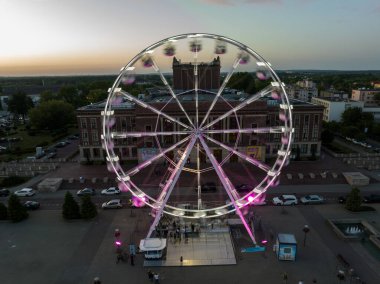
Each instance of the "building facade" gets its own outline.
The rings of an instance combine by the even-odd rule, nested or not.
[[[379,105],[379,101],[376,100],[375,96],[376,94],[380,94],[380,89],[367,89],[361,88],[363,89],[352,90],[352,94],[351,99],[355,101],[362,101],[366,107],[374,107]]]
[[[291,98],[307,102],[310,102],[312,98],[317,97],[318,97],[318,90],[315,83],[309,80],[302,80],[304,81],[300,81],[293,85],[290,85],[286,86],[286,90],[290,98]]]
[[[319,105],[324,107],[323,114],[323,120],[327,122],[335,121],[338,122],[341,120],[341,116],[344,111],[349,108],[352,108],[357,107],[363,110],[364,102],[359,101],[345,100],[341,100],[337,98],[313,98],[312,101],[313,104]]]
[[[174,56],[172,65],[173,71],[173,82],[172,87],[177,94],[184,90],[189,91],[177,97],[191,120],[195,123],[196,111],[195,95],[193,92],[195,79],[198,79],[198,109],[200,120],[205,115],[216,95],[209,91],[220,88],[220,60],[218,56],[209,63],[197,63],[197,73],[192,63],[183,63]],[[323,107],[298,100],[293,100],[294,139],[293,147],[294,153],[299,152],[301,156],[319,156],[321,146],[320,135],[321,131]],[[177,132],[182,130],[180,124],[174,123],[160,116],[145,108],[124,99],[122,103],[114,108],[115,123],[112,132]],[[268,98],[262,98],[238,110],[235,114],[220,120],[213,126],[212,130],[243,129],[248,129],[274,127],[282,125],[279,118],[280,108],[278,101]],[[105,152],[102,146],[102,120],[101,113],[104,109],[105,101],[79,108],[77,112],[77,116],[80,134],[80,161],[105,161]],[[239,151],[263,161],[277,156],[278,150],[281,146],[281,133],[227,133],[208,134],[214,139]],[[185,138],[180,135],[164,135],[158,136],[132,137],[114,140],[114,150],[121,161],[137,161],[141,162],[159,153],[161,149],[166,149]],[[171,116],[184,123],[188,123],[188,120],[168,91],[162,88],[147,88],[145,94],[138,95],[138,99]],[[218,100],[208,118],[209,123],[249,98],[248,94],[225,88],[221,94],[222,100]],[[232,155],[223,148],[216,144],[208,145],[218,161],[228,158],[230,162],[239,162],[240,158],[236,155]],[[197,153],[195,151],[190,154],[189,163],[195,162]],[[205,154],[201,152],[200,159],[203,164],[209,162]],[[310,82],[300,87],[315,88]],[[172,157],[177,154],[172,151],[167,154]]]
[[[294,154],[299,147],[301,156],[307,157],[312,155],[319,156],[321,145],[320,137],[322,120],[323,107],[298,101],[292,101],[293,107],[294,136],[293,151]],[[104,161],[106,156],[102,144],[101,136],[102,132],[102,122],[101,111],[104,110],[105,102],[82,107],[77,110],[77,118],[79,127],[80,139],[79,147],[81,161]],[[146,109],[125,101],[114,110],[116,122],[113,131],[122,132],[181,131],[179,125],[168,121],[162,117],[159,117]],[[213,129],[260,128],[280,125],[279,114],[279,106],[276,100],[263,99],[253,103],[238,111],[236,116],[227,117],[214,125]],[[182,139],[180,135],[168,136],[129,138],[115,140],[114,150],[122,161],[143,161],[159,152],[159,148],[165,149]],[[257,159],[264,160],[277,156],[277,151],[281,145],[281,134],[273,134],[265,133],[253,134],[242,134],[236,146],[238,150],[249,155],[254,154]],[[178,120],[186,122],[186,118],[175,103],[166,104],[171,97],[166,96],[152,99],[145,98],[144,101],[158,109],[164,108],[165,112]],[[208,120],[212,121],[242,101],[242,96],[229,94],[224,96],[228,100],[229,106],[224,103],[217,103]],[[235,146],[237,139],[237,133],[211,134],[214,139],[230,146]],[[205,114],[214,95],[203,94],[199,96],[199,112],[201,117]],[[189,115],[194,121],[195,113],[194,103],[189,96],[181,98],[181,102]],[[209,145],[214,155],[220,161],[230,153],[216,145]],[[239,162],[239,158],[235,154],[229,157],[229,162]],[[189,162],[195,162],[195,153],[191,154]],[[206,155],[201,155],[201,162],[208,162]],[[174,152],[167,155],[173,156]]]

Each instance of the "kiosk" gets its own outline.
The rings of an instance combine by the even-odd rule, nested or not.
[[[297,243],[295,237],[293,234],[286,234],[280,233],[278,235],[274,249],[277,255],[279,261],[280,260],[296,261]]]
[[[162,238],[145,238],[140,241],[140,245],[139,247],[142,252],[144,252],[144,255],[145,259],[161,259],[163,255],[163,252],[166,247],[166,239]]]

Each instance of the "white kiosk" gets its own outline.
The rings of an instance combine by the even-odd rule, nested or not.
[[[163,252],[166,247],[166,241],[168,241],[164,238],[145,238],[140,241],[140,247],[139,245],[140,250],[144,252],[145,259],[161,259],[163,254]]]

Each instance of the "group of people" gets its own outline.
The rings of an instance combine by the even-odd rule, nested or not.
[[[154,271],[149,270],[148,273],[148,277],[151,282],[155,281],[153,282],[156,284],[160,283],[159,282],[159,274],[157,273],[152,272]]]

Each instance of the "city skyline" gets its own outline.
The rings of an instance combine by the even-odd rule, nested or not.
[[[380,70],[380,40],[377,36],[380,29],[380,3],[374,0],[357,1],[351,0],[347,1],[285,0],[195,0],[185,1],[165,0],[161,1],[145,0],[136,2],[116,0],[111,1],[89,0],[74,1],[42,0],[0,0],[0,26],[2,37],[2,43],[0,47],[0,76],[78,75],[115,74],[139,52],[146,47],[164,38],[179,34],[195,32],[220,34],[235,39],[252,48],[272,63],[275,69],[368,70]]]

